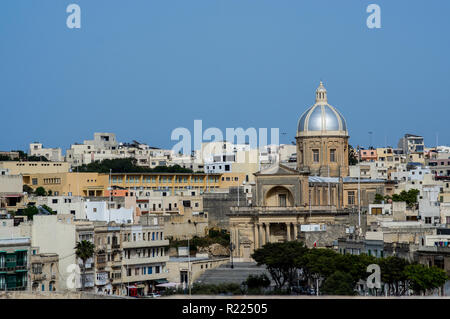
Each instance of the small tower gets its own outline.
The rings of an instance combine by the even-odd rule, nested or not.
[[[348,176],[348,133],[345,119],[336,108],[328,104],[327,91],[321,81],[316,91],[315,104],[305,111],[299,119],[296,138],[297,142],[297,169],[304,171],[309,171],[311,175],[324,176],[341,177]]]

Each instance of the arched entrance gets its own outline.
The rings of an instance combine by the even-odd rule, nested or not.
[[[264,206],[279,207],[293,207],[294,205],[294,198],[290,190],[283,186],[276,186],[272,188],[265,194],[264,201]]]

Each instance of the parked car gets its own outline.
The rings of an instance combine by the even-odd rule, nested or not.
[[[150,293],[149,296],[152,298],[157,298],[162,296],[158,293],[156,292],[155,292],[154,293]]]

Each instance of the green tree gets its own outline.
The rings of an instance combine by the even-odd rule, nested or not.
[[[46,190],[44,189],[46,188],[44,188],[40,186],[41,187],[37,187],[35,191],[35,195],[38,196],[46,196],[47,194]]]
[[[375,196],[374,200],[374,204],[381,204],[384,199],[385,199],[384,196],[378,193],[376,193]]]
[[[323,280],[325,279],[336,271],[337,262],[341,255],[332,250],[324,248],[318,248],[314,249],[310,249],[296,263],[301,266],[304,274],[308,280]]]
[[[94,256],[95,248],[94,244],[92,242],[85,240],[80,241],[82,242],[77,242],[76,244],[75,251],[75,255],[82,260],[83,264],[82,271],[81,286],[81,290],[84,290],[85,284],[86,261]]]
[[[39,213],[39,211],[37,207],[31,205],[29,206],[23,210],[22,214],[26,216],[28,220],[33,220],[33,216]]]
[[[33,188],[32,188],[29,186],[25,184],[23,186],[23,191],[29,194],[32,194],[34,192]]]
[[[347,273],[339,271],[336,271],[326,279],[324,283],[322,284],[321,289],[322,294],[329,295],[355,295],[354,285],[354,281],[351,275]]]
[[[294,284],[297,270],[302,264],[303,260],[303,256],[307,253],[308,249],[301,242],[291,241],[292,242],[278,243],[267,243],[262,248],[258,249],[252,254],[252,258],[256,261],[258,265],[265,265],[268,271],[275,283],[277,289],[282,289],[287,283],[289,291]]]
[[[102,161],[95,161],[88,164],[84,164],[72,169],[72,171],[79,172],[88,172],[109,173],[111,169],[111,173],[190,173],[194,172],[190,169],[184,168],[178,165],[168,166],[158,166],[153,168],[138,166],[136,158],[125,158],[121,159],[106,159]]]
[[[51,214],[56,214],[50,207],[44,204],[45,205],[40,206]]]
[[[249,275],[248,277],[243,283],[247,288],[249,294],[254,293],[260,293],[262,288],[266,288],[270,286],[270,280],[265,273],[260,275]]]
[[[448,279],[448,277],[445,271],[435,266],[429,267],[419,264],[413,264],[405,267],[405,275],[409,283],[409,286],[414,290],[415,294],[425,294],[428,290],[438,288],[445,284]]]
[[[408,260],[394,256],[389,257],[380,259],[378,263],[379,263],[381,272],[381,278],[382,282],[388,286],[388,295],[403,295],[406,291],[406,284],[407,278],[405,273],[405,269],[409,264]]]
[[[348,157],[349,165],[356,165],[358,162],[357,155],[357,151],[350,145],[348,145],[349,147]]]
[[[408,192],[403,190],[400,194],[395,194],[392,196],[392,200],[395,201],[402,201],[406,202],[407,206],[410,207],[415,206],[413,205],[417,203],[417,197],[420,192],[419,190],[415,189],[410,189]]]

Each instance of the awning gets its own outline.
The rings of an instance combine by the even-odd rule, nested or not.
[[[157,279],[153,280],[158,284],[161,284],[168,283],[168,280],[166,279]]]
[[[176,283],[169,282],[167,283],[155,285],[158,287],[175,288],[179,285],[180,285],[180,283]]]
[[[27,269],[17,269],[19,270],[15,270],[15,272],[27,272]]]
[[[15,252],[28,252],[28,250],[26,249],[16,249]]]

